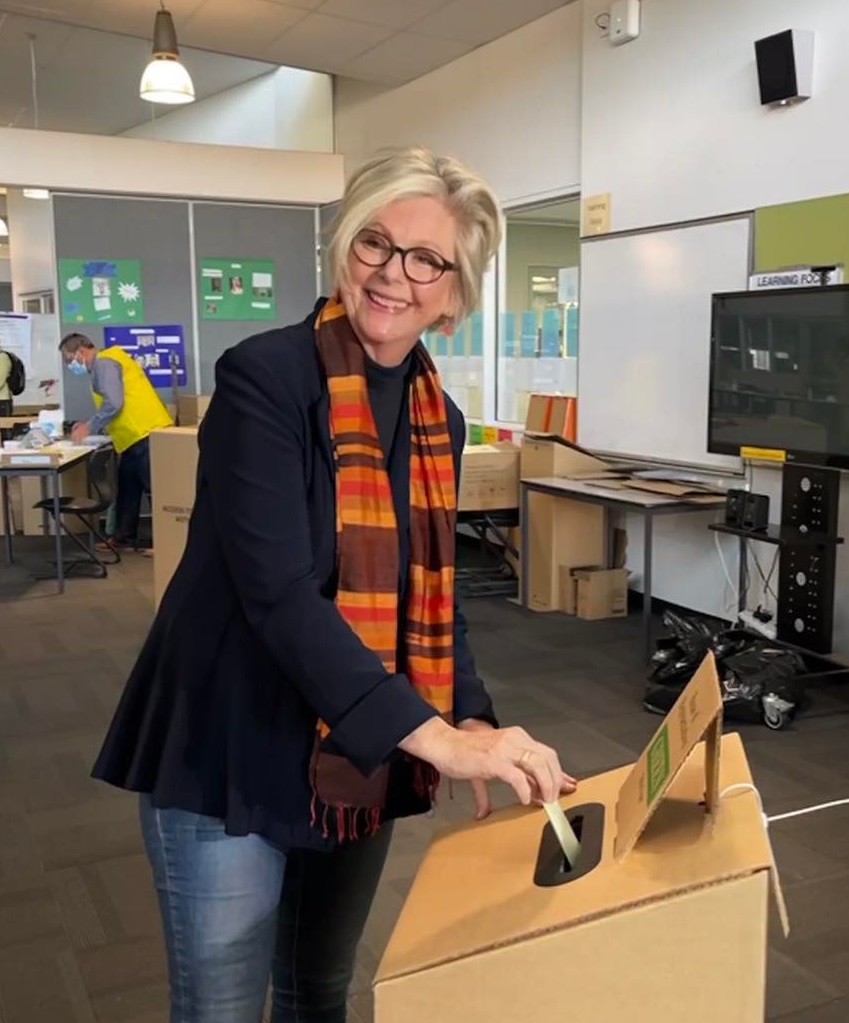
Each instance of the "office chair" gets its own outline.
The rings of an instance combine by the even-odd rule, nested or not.
[[[89,492],[94,496],[78,497],[60,497],[60,520],[57,527],[76,544],[86,557],[65,562],[66,575],[84,566],[94,569],[95,578],[106,578],[107,566],[118,564],[121,559],[120,554],[111,544],[100,528],[99,521],[113,503],[117,492],[117,455],[110,445],[96,450],[90,457],[87,465]],[[67,516],[73,516],[84,525],[88,533],[88,545],[75,533],[70,531],[63,520]],[[52,496],[36,503],[34,508],[46,511],[54,517],[54,504]],[[95,550],[95,540],[105,545],[113,552],[104,561]]]

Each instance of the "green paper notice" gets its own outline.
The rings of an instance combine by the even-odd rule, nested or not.
[[[647,762],[647,805],[651,806],[663,788],[670,774],[670,754],[668,728],[664,726],[648,749]]]
[[[140,260],[59,259],[58,265],[62,320],[66,323],[91,324],[122,324],[143,323],[145,319]]]
[[[276,295],[275,264],[272,260],[224,259],[201,259],[199,263],[199,280],[198,285],[201,318],[205,320],[275,320],[277,316]]]

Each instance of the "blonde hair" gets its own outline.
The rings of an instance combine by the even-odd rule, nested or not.
[[[457,304],[456,319],[461,320],[477,308],[480,298],[483,274],[496,253],[501,239],[502,219],[497,201],[492,191],[481,178],[454,158],[438,156],[422,147],[383,151],[361,166],[348,181],[332,231],[327,256],[335,288],[347,284],[349,256],[355,236],[386,206],[398,200],[426,196],[442,199],[456,220],[458,228],[457,250],[454,259],[458,267],[456,287]]]

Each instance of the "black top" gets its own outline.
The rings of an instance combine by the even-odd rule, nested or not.
[[[366,361],[366,374],[369,399],[378,435],[384,454],[386,464],[388,469],[392,458],[397,431],[403,412],[409,417],[407,400],[410,372],[412,364],[412,356],[408,356],[402,364],[396,367],[384,367],[370,360]]]
[[[387,818],[428,810],[406,781],[407,761],[397,754],[397,743],[436,712],[412,689],[404,673],[388,674],[379,657],[363,645],[338,612],[334,602],[336,538],[334,460],[328,424],[329,399],[314,340],[314,313],[302,324],[256,336],[225,353],[216,366],[216,389],[200,431],[196,498],[183,557],[164,596],[149,635],[131,675],[94,770],[94,776],[126,789],[151,793],[154,804],[222,818],[229,834],[259,833],[284,848],[327,846],[319,830],[310,825],[309,763],[318,715],[332,727],[334,747],[367,775],[386,762],[392,763]],[[458,609],[455,620],[455,719],[495,719],[465,639],[465,622]],[[398,429],[389,470],[393,494],[408,495],[397,504],[401,581],[405,580],[408,562],[410,430]],[[465,427],[457,407],[445,397],[458,479]]]

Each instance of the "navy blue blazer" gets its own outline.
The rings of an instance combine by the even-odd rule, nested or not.
[[[335,486],[327,387],[314,342],[314,319],[320,303],[304,323],[252,337],[225,353],[217,364],[214,396],[200,430],[196,496],[185,551],[129,679],[93,772],[94,776],[122,788],[151,794],[154,804],[222,818],[230,834],[258,833],[283,847],[323,847],[329,842],[310,823],[309,761],[318,716],[332,727],[334,748],[367,775],[387,761],[393,764],[385,817],[404,816],[429,809],[404,776],[410,765],[396,752],[399,741],[435,714],[401,672],[392,675],[347,625],[335,607]],[[455,721],[472,718],[494,721],[492,706],[467,645],[465,622],[458,607],[455,622]],[[460,411],[445,396],[458,481],[466,428]],[[409,505],[397,509],[402,580],[407,576]],[[395,466],[409,476],[409,432],[401,430]]]

